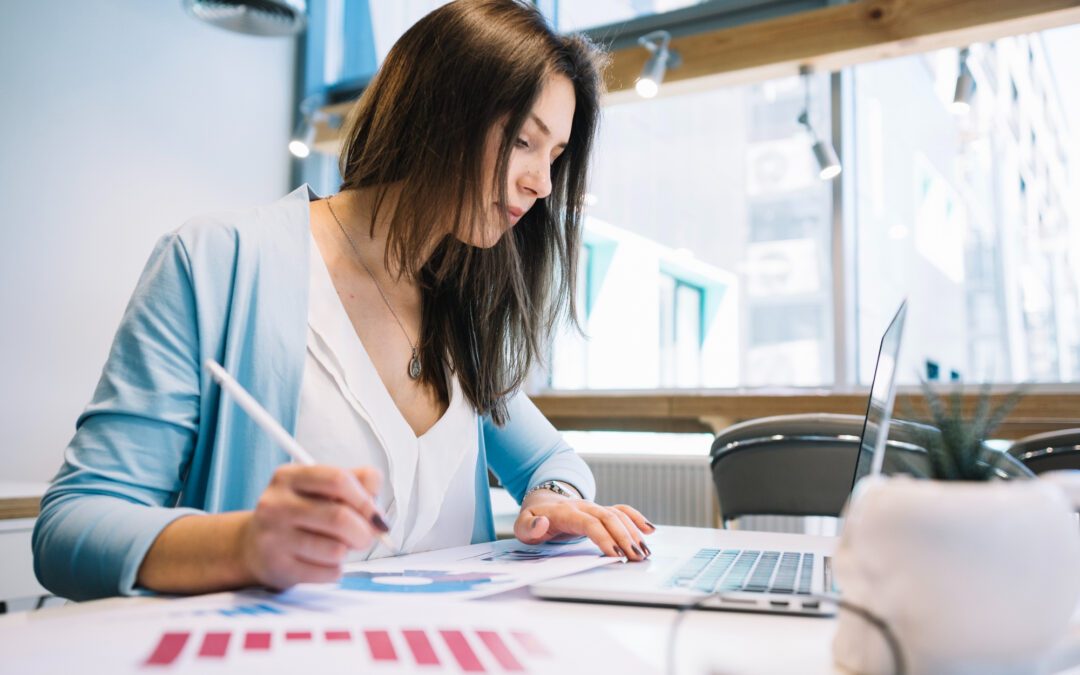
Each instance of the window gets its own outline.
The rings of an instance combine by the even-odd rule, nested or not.
[[[581,30],[625,21],[643,16],[662,13],[699,4],[698,0],[539,0],[537,4],[558,30],[564,32]]]
[[[659,302],[659,387],[698,387],[701,381],[702,323],[704,304],[704,293],[702,289],[662,272],[659,276],[660,291]]]
[[[1071,193],[1068,139],[1057,120],[1076,119],[1063,81],[1055,81],[1040,59],[1032,59],[1029,44],[1041,44],[1043,35],[1002,39],[992,46],[972,45],[969,56],[979,85],[970,112],[959,117],[949,111],[957,59],[955,49],[872,63],[854,68],[855,171],[845,172],[855,202],[857,237],[857,317],[860,383],[869,383],[880,332],[901,297],[908,296],[912,309],[898,376],[901,382],[913,383],[917,376],[1003,382],[1066,382],[1080,380],[1080,307],[1077,303],[1080,226],[1070,204],[1059,196]],[[1028,134],[1015,135],[1010,120],[1022,120]],[[1063,63],[1056,72],[1059,77],[1072,67]],[[1070,27],[1071,39],[1073,43],[1080,31]],[[986,81],[991,73],[1002,81]]]
[[[574,388],[727,387],[747,385],[824,385],[832,382],[832,313],[830,252],[833,185],[818,178],[807,130],[797,122],[805,100],[804,80],[796,77],[605,107],[591,173],[585,239],[590,243],[589,284],[590,309],[585,346],[586,374]],[[830,128],[828,76],[809,78],[812,124],[825,139]],[[561,370],[560,352],[581,349],[571,337],[567,343],[556,341],[552,387],[575,378]]]
[[[899,374],[902,384],[935,371],[940,379],[1065,382],[1080,381],[1080,225],[1074,195],[1080,193],[1071,159],[1080,155],[1080,85],[1072,65],[1080,60],[1080,26],[969,46],[967,63],[977,85],[969,113],[958,115],[949,110],[960,65],[957,48],[860,65],[831,76],[793,77],[643,100],[620,98],[605,107],[591,172],[578,293],[584,336],[565,330],[553,343],[549,369],[537,381],[558,389],[627,389],[868,384],[881,332],[902,296],[911,299],[911,310]],[[369,47],[327,37],[317,70],[323,85],[381,61],[392,43],[410,24],[444,0],[312,0],[311,16],[355,32],[366,15]],[[685,0],[536,0],[562,32],[639,19],[653,29],[669,19],[683,30],[720,4]],[[797,122],[809,84],[810,122],[820,138],[831,141],[833,129],[842,129],[844,171],[834,183],[817,178],[808,130]],[[855,369],[837,383],[838,327],[854,337]],[[337,176],[330,158],[314,186],[332,190]],[[834,307],[834,290],[842,285],[850,306]],[[833,231],[853,236],[834,246]],[[834,247],[851,258],[832,260]]]
[[[397,39],[415,22],[431,11],[444,4],[448,0],[308,0],[308,27],[304,42],[303,96],[326,96],[327,92],[337,90],[345,91],[345,101],[358,96],[359,88],[372,77]],[[341,183],[336,157],[330,154],[314,153],[307,158],[296,162],[294,183],[308,183],[320,194],[332,194]],[[327,104],[342,100],[327,98]]]

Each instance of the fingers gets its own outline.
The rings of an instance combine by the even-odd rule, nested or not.
[[[277,589],[283,589],[302,582],[330,582],[340,578],[342,565],[349,550],[346,544],[337,539],[299,529],[291,522],[265,523],[266,517],[272,517],[272,513],[263,513],[262,524],[258,515],[254,514],[242,536],[241,562],[245,565],[256,582]]]
[[[330,583],[337,582],[341,577],[343,573],[341,566],[326,566],[309,562],[297,556],[294,565],[292,575],[296,581],[292,583]]]
[[[348,545],[332,537],[302,530],[295,530],[292,534],[289,548],[294,552],[293,557],[298,561],[305,564],[340,569],[350,549]]]
[[[583,503],[581,509],[592,516],[601,524],[614,545],[619,547],[626,555],[628,559],[638,561],[645,559],[646,554],[639,544],[641,537],[640,533],[633,524],[624,522],[619,511],[590,503]]]
[[[353,550],[365,550],[369,548],[375,535],[373,527],[357,512],[349,506],[336,502],[306,498],[300,495],[293,495],[296,502],[294,509],[294,524],[299,528],[337,541]]]
[[[613,507],[609,507],[609,511],[613,513],[623,521],[624,526],[630,534],[646,558],[650,556],[651,552],[637,527],[626,513]]]
[[[330,551],[324,549],[310,557],[305,554],[296,554],[288,556],[277,564],[264,582],[268,586],[278,589],[284,589],[300,583],[332,583],[337,581],[341,578],[343,571],[341,563],[333,564],[318,561],[312,558],[329,559]],[[310,544],[301,547],[305,550],[316,550],[316,546]]]
[[[291,465],[277,469],[273,480],[287,483],[295,491],[308,495],[345,503],[357,511],[377,529],[386,532],[390,530],[381,516],[371,494],[365,489],[357,475],[349,471],[325,465],[307,466]],[[381,480],[376,469],[365,469],[364,474],[365,479],[370,481]]]
[[[605,508],[586,502],[577,502],[573,505],[559,505],[558,511],[553,511],[551,530],[561,533],[587,536],[607,557],[625,557],[630,560],[642,560],[646,556],[636,545],[619,516]]]
[[[370,496],[374,496],[380,494],[383,481],[383,477],[381,471],[374,467],[367,466],[363,467],[356,467],[349,470],[360,482],[362,486]]]
[[[583,534],[589,538],[593,543],[597,545],[606,556],[613,557],[628,557],[633,555],[632,551],[628,551],[619,546],[603,524],[596,518],[590,514],[582,513],[581,515],[584,520]]]
[[[640,513],[630,507],[605,507],[589,502],[576,500],[555,504],[543,504],[523,509],[515,524],[514,533],[519,540],[527,544],[535,544],[561,535],[584,535],[596,544],[606,556],[625,557],[629,560],[640,561],[650,556],[651,552],[645,543],[638,522],[650,532],[656,529]]]
[[[522,511],[515,523],[514,528],[515,537],[520,541],[527,544],[537,544],[545,541],[547,535],[550,527],[550,521],[547,517],[537,515],[529,510]]]
[[[637,528],[644,533],[652,534],[657,530],[656,526],[646,519],[639,511],[632,507],[624,504],[619,504],[609,507],[619,511],[628,516]]]

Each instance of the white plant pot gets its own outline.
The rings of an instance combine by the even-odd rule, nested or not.
[[[971,483],[873,477],[860,482],[849,505],[839,547],[832,562],[843,600],[865,609],[886,622],[897,637],[908,674],[1039,673],[1064,646],[1061,642],[1080,597],[1080,534],[1072,500],[1062,488],[1048,480]],[[893,656],[879,629],[852,612],[841,609],[833,649],[835,663],[850,671],[875,675],[895,672]]]

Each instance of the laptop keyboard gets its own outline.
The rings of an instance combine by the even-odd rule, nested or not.
[[[809,595],[811,591],[811,579],[814,563],[814,554],[808,553],[705,548],[700,550],[671,577],[668,585],[686,588],[701,592],[734,591]]]

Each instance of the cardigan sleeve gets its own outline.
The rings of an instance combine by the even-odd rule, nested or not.
[[[176,518],[200,511],[175,507],[198,431],[200,378],[195,302],[187,254],[177,234],[170,234],[159,240],[142,274],[123,317],[92,400],[77,421],[76,432],[65,451],[65,461],[43,498],[33,534],[34,570],[41,584],[57,595],[78,600],[135,593],[135,578],[144,556],[162,529]]]
[[[508,404],[509,421],[501,428],[494,424],[488,416],[484,418],[484,439],[488,461],[493,471],[514,498],[520,503],[528,489],[546,480],[558,480],[571,484],[588,500],[595,499],[595,483],[592,473],[585,463],[564,440],[561,435],[524,393],[517,393]]]

